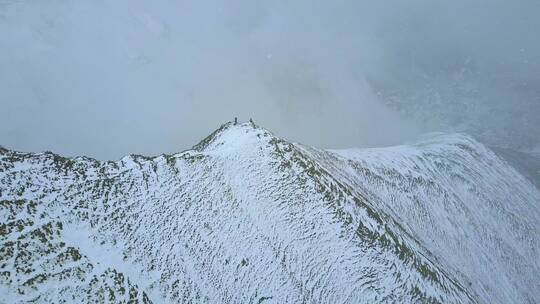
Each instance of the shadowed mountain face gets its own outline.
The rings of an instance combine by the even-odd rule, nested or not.
[[[228,122],[192,149],[178,154],[147,157],[132,155],[115,162],[100,162],[84,157],[69,159],[50,153],[32,154],[0,149],[0,293],[6,302],[66,302],[225,303],[533,303],[540,300],[539,285],[540,219],[538,190],[515,170],[479,143],[463,135],[437,135],[413,145],[381,149],[327,151],[287,142],[252,124],[233,125]]]

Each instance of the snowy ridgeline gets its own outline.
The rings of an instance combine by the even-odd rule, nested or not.
[[[413,145],[379,149],[326,151],[287,142],[251,124],[226,124],[188,152],[154,157],[128,156],[116,162],[100,162],[87,158],[67,159],[51,153],[29,154],[0,149],[0,302],[61,302],[228,303],[540,303],[540,192],[509,165],[479,143],[463,135],[435,135]]]

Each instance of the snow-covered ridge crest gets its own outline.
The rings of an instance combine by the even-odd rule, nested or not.
[[[231,122],[228,122],[219,127],[216,131],[213,132],[199,143],[193,147],[193,150],[201,152],[206,151],[204,152],[223,150],[229,151],[234,150],[238,153],[253,145],[257,145],[261,143],[261,139],[267,139],[275,136],[268,131],[257,126],[253,123],[249,122],[235,124]]]
[[[176,154],[148,157],[132,155],[115,162],[100,162],[87,158],[64,158],[51,153],[32,154],[0,149],[0,292],[9,295],[9,302],[106,301],[236,303],[503,303],[511,299],[518,303],[533,302],[539,298],[535,285],[522,282],[538,275],[538,261],[531,261],[528,270],[522,266],[538,252],[538,203],[538,191],[482,145],[463,135],[442,136],[405,147],[367,150],[328,151],[292,144],[250,123],[226,123],[191,150]],[[501,280],[491,278],[484,261],[496,263],[492,268],[504,273]],[[450,256],[459,238],[468,238],[463,247],[467,253]],[[509,270],[516,265],[524,272],[523,280]],[[514,289],[510,291],[490,290],[496,283]],[[525,220],[521,223],[504,218],[511,213]],[[494,181],[501,190],[493,195],[490,183]],[[498,229],[489,220],[504,221]],[[496,239],[501,229],[512,231]],[[437,237],[449,237],[448,246]],[[483,214],[481,218],[476,226],[474,217]],[[517,264],[501,258],[510,256]],[[452,217],[451,225],[443,222]]]

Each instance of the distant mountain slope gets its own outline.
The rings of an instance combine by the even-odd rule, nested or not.
[[[535,184],[538,189],[540,189],[540,152],[528,152],[517,151],[512,149],[508,149],[499,147],[491,147],[495,153],[505,159],[511,165],[515,168],[522,174],[529,179]]]
[[[532,303],[540,298],[534,279],[539,277],[538,254],[539,250],[538,191],[520,175],[482,146],[466,137],[450,136],[400,149],[352,151],[325,151],[289,143],[252,124],[233,125],[228,122],[191,150],[179,154],[154,157],[128,156],[116,162],[100,162],[86,158],[66,159],[51,153],[30,154],[1,149],[0,157],[0,292],[7,303],[32,301],[46,303],[64,300],[68,302],[219,303],[508,303]]]
[[[379,149],[335,151],[336,159],[326,160],[317,156],[318,161],[327,163],[332,167],[334,176],[340,176],[350,185],[368,197],[370,202],[377,202],[387,210],[432,252],[446,268],[477,292],[485,303],[537,303],[540,298],[540,211],[540,194],[530,182],[491,151],[469,137],[461,135],[440,135],[429,138],[414,145]]]

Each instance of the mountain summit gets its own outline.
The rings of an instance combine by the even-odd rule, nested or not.
[[[434,135],[412,145],[378,149],[348,150],[323,150],[288,142],[251,123],[226,123],[188,152],[150,157],[131,155],[115,162],[101,162],[84,157],[66,158],[50,153],[23,153],[0,148],[0,294],[6,303],[40,302],[247,303],[534,303],[540,301],[540,266],[538,258],[540,251],[540,193],[532,184],[483,145],[464,135]]]
[[[254,142],[258,141],[264,137],[265,138],[272,136],[270,132],[261,128],[250,122],[236,124],[229,122],[222,125],[199,143],[193,147],[193,150],[201,152],[205,150],[232,149],[243,149],[245,145],[253,144]]]

